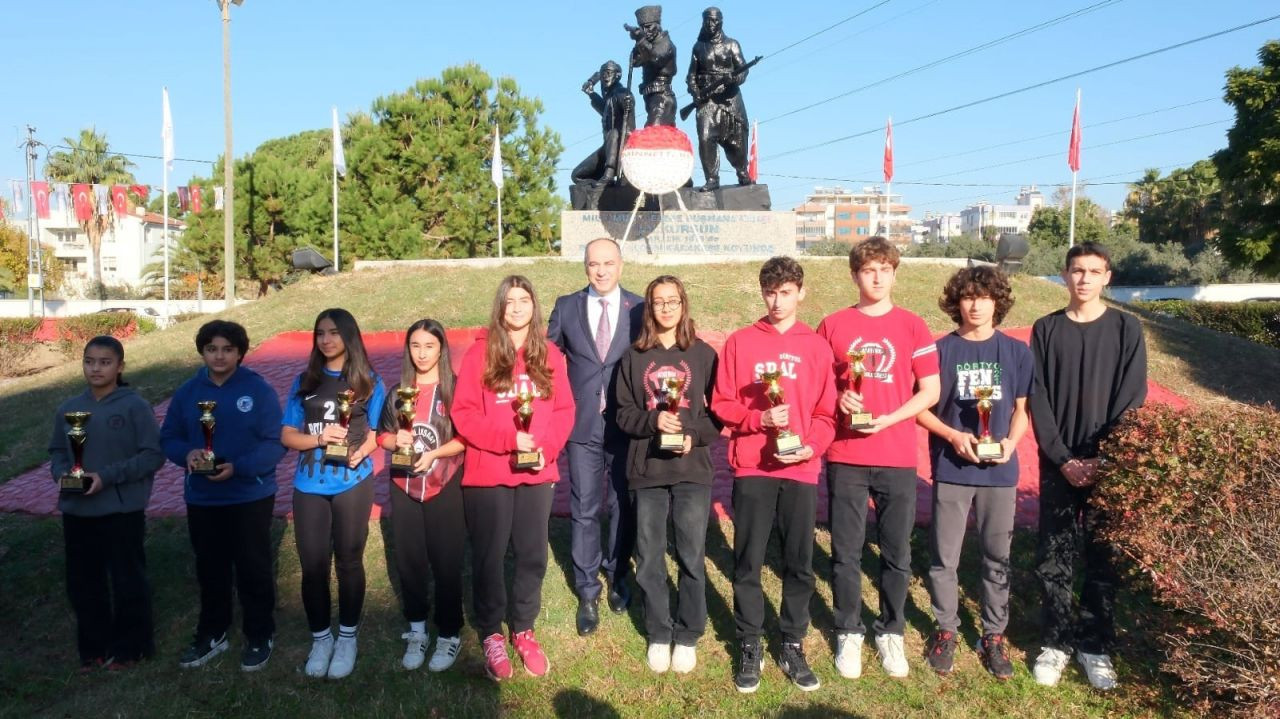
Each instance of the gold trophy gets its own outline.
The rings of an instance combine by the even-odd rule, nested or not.
[[[190,473],[198,475],[212,475],[217,473],[215,455],[213,448],[213,433],[216,422],[213,412],[218,402],[211,400],[195,402],[201,413],[199,420],[201,425],[205,444],[202,452],[193,463]]]
[[[780,427],[775,438],[776,454],[784,456],[798,452],[804,447],[799,435],[791,431],[786,427]],[[760,373],[760,381],[765,384],[765,394],[772,406],[777,406],[785,403],[783,391],[779,383],[781,371]]]
[[[348,389],[337,392],[338,406],[338,415],[339,425],[344,428],[349,428],[352,411],[352,406],[355,394],[353,390]],[[324,451],[324,461],[347,465],[351,452],[349,439],[340,444],[327,444]]]
[[[973,390],[974,396],[978,399],[977,408],[980,424],[980,435],[975,451],[977,457],[984,460],[999,459],[1003,457],[1004,451],[1002,444],[993,440],[990,429],[990,418],[994,400],[993,398],[994,386],[974,386]]]
[[[685,381],[684,377],[669,376],[663,379],[665,411],[678,416],[680,399]],[[679,452],[683,449],[685,436],[682,432],[680,433],[661,433],[659,437],[659,449],[666,451]]]
[[[861,394],[862,390],[862,383],[865,372],[864,360],[867,353],[860,349],[850,349],[846,354],[849,361],[848,379],[849,385],[854,392]],[[847,428],[854,430],[869,429],[872,425],[873,414],[864,410],[849,414]]]
[[[60,477],[59,486],[61,492],[69,494],[81,494],[87,491],[91,485],[91,481],[86,475],[83,464],[84,445],[87,439],[86,424],[91,416],[90,412],[69,412],[64,414],[64,419],[70,428],[67,433],[72,453],[73,463],[71,470]]]
[[[516,420],[521,431],[528,433],[532,420],[534,412],[532,404],[534,397],[532,393],[525,389],[517,393],[516,402]],[[543,463],[542,453],[540,449],[526,452],[519,451],[515,453],[513,462],[515,469],[530,469],[538,466]]]
[[[412,432],[416,401],[421,390],[416,387],[402,387],[395,389],[398,401],[397,414],[400,429],[407,432]],[[393,470],[412,472],[418,457],[411,446],[397,448],[391,458],[391,466]]]

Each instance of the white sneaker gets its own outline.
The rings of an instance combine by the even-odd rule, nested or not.
[[[1033,675],[1037,683],[1043,686],[1056,686],[1071,657],[1067,652],[1049,647],[1043,647],[1037,658],[1033,670]]]
[[[1104,691],[1114,689],[1117,684],[1117,677],[1110,657],[1105,654],[1093,654],[1077,651],[1077,659],[1082,666],[1090,683],[1093,688]]]
[[[313,645],[310,651],[305,667],[305,674],[310,677],[317,678],[326,677],[334,651],[335,639],[331,636],[323,639],[313,639]]]
[[[428,666],[430,672],[441,672],[450,668],[454,663],[458,655],[461,643],[460,635],[453,637],[437,637],[436,646]]]
[[[407,670],[415,670],[421,667],[425,660],[425,648],[429,638],[426,633],[411,631],[403,633],[401,638],[408,641],[401,665]]]
[[[650,643],[648,646],[647,657],[647,662],[650,669],[656,673],[664,673],[670,668],[672,656],[671,645],[663,643]]]
[[[672,671],[683,674],[691,672],[696,666],[697,661],[696,650],[694,646],[683,645],[676,643],[671,656],[671,667]]]
[[[330,662],[327,675],[329,679],[339,679],[347,677],[353,670],[357,655],[357,638],[339,636],[336,641],[331,662]]]
[[[864,640],[864,635],[859,633],[842,633],[837,636],[837,647],[835,659],[835,665],[841,676],[850,679],[856,679],[860,677],[862,672],[862,651]]]
[[[895,678],[906,678],[909,673],[909,665],[905,655],[903,636],[898,634],[883,634],[876,636],[875,641],[881,664],[888,675]]]

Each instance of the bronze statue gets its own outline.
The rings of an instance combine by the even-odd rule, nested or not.
[[[748,173],[749,123],[740,87],[746,80],[749,70],[760,58],[746,62],[738,42],[724,35],[722,30],[723,16],[718,7],[709,7],[703,13],[703,24],[693,51],[686,79],[687,85],[697,110],[696,123],[700,158],[706,180],[700,190],[711,191],[719,188],[719,149],[723,147],[730,164],[735,168],[739,185],[753,185]],[[682,118],[687,117],[688,107],[681,111]]]
[[[663,125],[674,126],[677,106],[671,83],[676,73],[676,50],[667,33],[661,26],[661,5],[648,5],[634,11],[639,28],[624,24],[624,28],[635,42],[630,57],[630,67],[642,67],[642,81],[640,93],[644,99],[647,116],[645,126]]]
[[[620,83],[621,67],[613,61],[608,61],[582,85],[582,91],[588,95],[592,106],[601,116],[603,137],[602,146],[576,166],[571,175],[573,183],[593,183],[599,185],[617,181],[620,169],[619,157],[627,134],[634,128],[635,122],[633,97],[629,88]],[[598,81],[600,85],[600,94],[595,93],[594,86]]]

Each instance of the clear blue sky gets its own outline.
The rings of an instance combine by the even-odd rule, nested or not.
[[[786,117],[771,119],[802,106],[879,81],[1091,5],[1101,0],[1069,0],[1063,3],[954,0],[861,0],[813,5],[760,0],[723,4],[726,34],[739,40],[747,56],[766,55],[743,89],[750,115],[760,121],[762,180],[770,184],[776,209],[792,208],[816,184],[837,184],[804,177],[841,178],[851,189],[880,180],[882,131],[777,158],[780,153],[883,126],[886,116],[894,116],[897,169],[894,186],[918,217],[925,210],[957,210],[978,199],[1009,201],[1020,184],[1070,184],[1065,155],[1075,89],[1083,89],[1084,145],[1082,179],[1116,183],[1137,178],[1143,168],[1186,166],[1223,146],[1233,112],[1220,100],[1227,68],[1254,64],[1262,42],[1280,36],[1280,20],[1131,63],[914,123],[913,118],[1280,13],[1275,0],[1121,0],[1044,29]],[[236,155],[244,155],[266,139],[328,126],[330,105],[343,115],[368,108],[374,97],[401,90],[449,65],[475,60],[491,73],[514,76],[524,93],[542,98],[546,124],[559,132],[566,147],[557,181],[564,195],[569,170],[598,143],[598,121],[579,87],[606,58],[624,64],[631,43],[621,27],[640,3],[594,2],[302,2],[298,0],[248,0],[232,10],[232,65]],[[161,85],[170,87],[178,157],[213,160],[222,152],[221,27],[214,0],[150,0],[134,3],[51,0],[0,25],[7,88],[0,112],[0,180],[25,177],[17,144],[27,123],[51,146],[93,125],[122,153],[160,154]],[[665,2],[664,23],[678,49],[680,87],[705,3]],[[1125,186],[1094,184],[1087,192],[1108,208],[1119,208]],[[157,186],[162,182],[159,160],[136,159],[139,180]],[[867,13],[790,49],[784,47],[868,7]],[[205,166],[177,163],[170,186],[181,184]],[[1108,121],[1179,105],[1183,107],[1112,123]]]

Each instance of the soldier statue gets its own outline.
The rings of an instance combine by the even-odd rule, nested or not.
[[[706,181],[700,190],[711,191],[719,188],[719,150],[722,146],[728,159],[735,170],[739,185],[754,184],[748,174],[749,122],[739,87],[746,81],[749,70],[760,58],[746,63],[738,42],[724,35],[722,30],[723,18],[719,7],[709,7],[703,13],[703,24],[693,51],[686,79],[689,92],[696,107],[696,124],[700,158]]]
[[[676,72],[676,51],[667,32],[661,28],[661,5],[648,5],[634,11],[639,28],[624,24],[624,28],[635,42],[630,58],[631,67],[642,67],[642,82],[639,92],[644,99],[647,116],[645,126],[663,125],[674,126],[677,106],[671,84]]]
[[[601,115],[603,139],[602,146],[576,166],[571,176],[573,183],[601,185],[616,181],[619,175],[619,161],[621,150],[627,135],[635,126],[634,102],[630,89],[620,82],[622,71],[616,62],[608,61],[582,85],[582,91],[589,96],[592,108]],[[594,86],[599,81],[600,93],[595,93]]]

